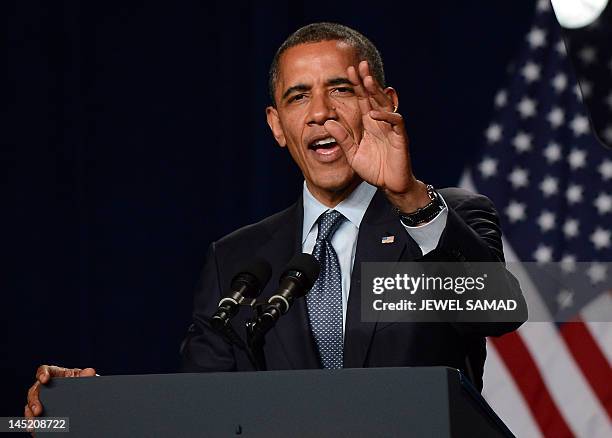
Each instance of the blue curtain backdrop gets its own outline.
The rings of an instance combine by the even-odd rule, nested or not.
[[[285,149],[277,148],[265,122],[268,65],[276,49],[288,34],[302,25],[316,21],[337,21],[354,27],[370,37],[383,53],[388,81],[400,94],[400,110],[407,120],[416,176],[438,186],[455,185],[465,163],[477,153],[492,109],[493,92],[502,84],[506,67],[528,25],[534,2],[446,0],[421,2],[321,1],[266,2],[185,0],[160,2],[56,1],[19,1],[1,3],[2,91],[2,244],[3,248],[0,416],[21,415],[36,366],[45,363],[95,367],[103,374],[155,373],[176,371],[179,345],[190,319],[192,294],[208,243],[227,233],[290,205],[300,193],[302,180]]]

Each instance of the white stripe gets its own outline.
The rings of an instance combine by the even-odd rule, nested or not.
[[[493,409],[509,428],[517,437],[536,438],[542,437],[542,434],[525,401],[520,390],[516,385],[511,374],[508,370],[493,344],[488,341],[487,348],[487,359],[485,363],[483,395]]]
[[[581,316],[587,327],[603,353],[611,365],[612,361],[612,323],[610,319],[612,316],[612,297],[610,292],[602,294],[585,306],[581,312]]]

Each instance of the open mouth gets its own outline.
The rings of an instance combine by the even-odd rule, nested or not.
[[[311,150],[313,150],[318,153],[323,155],[332,154],[338,145],[335,139],[332,136],[320,139],[311,142],[308,147]]]

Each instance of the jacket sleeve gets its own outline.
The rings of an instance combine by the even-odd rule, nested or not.
[[[192,320],[186,336],[181,345],[181,362],[180,371],[187,372],[233,371],[237,368],[233,348],[230,343],[210,327],[210,320],[216,309],[221,296],[220,277],[217,260],[215,243],[212,243],[208,250],[199,285],[195,293]]]
[[[488,264],[489,283],[495,285],[495,299],[512,299],[517,301],[517,310],[514,316],[519,315],[514,321],[494,322],[463,322],[457,321],[454,325],[457,330],[465,335],[488,336],[499,336],[517,329],[527,318],[527,307],[518,280],[506,269],[504,259],[501,229],[497,212],[493,204],[486,196],[472,194],[466,196],[457,204],[449,208],[447,222],[437,247],[421,259],[425,261],[441,261],[461,263],[463,270],[469,273],[473,270],[473,262],[494,262]]]

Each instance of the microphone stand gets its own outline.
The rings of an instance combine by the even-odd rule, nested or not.
[[[259,328],[259,323],[263,306],[268,303],[257,302],[252,305],[255,312],[255,317],[247,321],[245,325],[246,331],[248,349],[249,349],[254,361],[254,365],[257,370],[265,371],[267,370],[267,366],[263,349],[265,342],[265,337]]]
[[[265,302],[258,302],[253,299],[239,304],[242,306],[249,307],[253,309],[255,313],[254,317],[248,320],[245,325],[246,331],[246,343],[229,322],[223,328],[223,329],[216,331],[224,336],[226,340],[239,349],[245,352],[251,364],[256,371],[267,371],[267,366],[263,349],[265,342],[265,336],[259,327],[259,323],[263,307],[268,304]]]
[[[231,324],[224,327],[222,334],[225,336],[226,340],[241,350],[245,352],[250,362],[257,371],[264,370],[266,368],[260,368],[259,364],[261,363],[259,359],[254,355],[250,346],[246,343],[241,338]],[[265,367],[265,361],[264,364]]]

